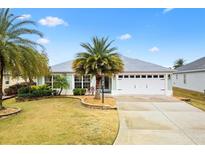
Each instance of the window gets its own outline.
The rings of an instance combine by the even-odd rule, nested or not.
[[[152,78],[152,75],[148,75],[147,78]]]
[[[164,75],[159,75],[159,78],[164,78]]]
[[[52,85],[52,76],[53,76],[53,83],[56,82],[57,76],[65,76],[65,74],[52,74],[54,75],[50,75],[45,77],[45,84],[51,87]],[[40,83],[42,83],[41,81]],[[39,79],[39,81],[40,81],[40,80]],[[38,81],[38,83],[39,83],[39,82]]]
[[[45,84],[49,86],[51,86],[52,78],[52,76],[46,76],[45,79]]]
[[[128,75],[124,75],[124,78],[128,78],[129,76]]]
[[[186,83],[186,74],[183,74],[184,82],[185,85]]]
[[[140,78],[140,75],[136,75],[136,78]]]
[[[146,75],[142,75],[141,78],[146,78]]]
[[[130,75],[130,78],[134,78],[134,75]]]
[[[123,78],[123,75],[119,75],[118,78]]]
[[[90,76],[88,75],[84,75],[83,77],[75,75],[74,81],[75,83],[75,88],[88,88],[86,89],[90,88]]]
[[[153,75],[153,78],[158,78],[158,75]]]
[[[82,77],[80,76],[75,75],[74,81],[75,83],[75,88],[82,88]]]
[[[10,77],[9,76],[5,76],[5,84],[9,84]]]
[[[83,88],[85,88],[89,89],[90,87],[90,76],[88,75],[84,76],[83,77]]]
[[[176,80],[178,80],[178,74],[176,74]]]

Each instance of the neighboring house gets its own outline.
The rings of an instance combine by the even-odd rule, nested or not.
[[[174,74],[173,81],[173,86],[189,90],[205,93],[205,57],[203,57],[181,67],[177,68],[177,70]]]
[[[126,94],[124,95],[134,94],[157,95],[172,95],[172,76],[173,70],[154,64],[136,59],[129,58],[127,57],[121,56],[124,63],[124,71],[118,74],[111,77],[105,77],[105,92],[110,93],[113,95],[121,95]],[[51,66],[52,76],[50,77],[43,77],[36,82],[40,85],[43,84],[48,84],[53,86],[53,81],[55,81],[55,75],[59,74],[64,75],[67,79],[69,83],[69,88],[64,90],[64,94],[72,94],[72,90],[75,88],[85,88],[89,89],[91,86],[95,88],[95,77],[92,78],[88,75],[82,77],[76,76],[72,69],[72,61],[68,61],[63,63]]]
[[[25,82],[25,80],[20,77],[13,78],[9,73],[5,72],[4,71],[3,78],[3,92],[4,90],[4,89],[9,87],[10,86],[18,83]]]

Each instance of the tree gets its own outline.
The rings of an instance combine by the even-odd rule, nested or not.
[[[60,90],[58,94],[59,95],[61,95],[63,89],[65,89],[69,87],[68,81],[67,81],[66,77],[58,75],[59,76],[56,76],[53,86],[55,87],[53,88],[60,88]]]
[[[23,68],[21,72],[18,73],[14,76],[18,76],[21,75],[25,80],[29,79],[29,82],[32,83],[34,78],[44,76],[48,76],[50,73],[48,65],[48,59],[46,53],[42,52],[42,53],[37,52],[31,49],[25,52],[22,52],[22,59],[21,57],[20,62]]]
[[[72,66],[74,71],[77,73],[75,74],[84,75],[88,75],[95,76],[96,78],[96,84],[95,88],[96,90],[95,97],[96,99],[100,99],[100,83],[103,76],[111,76],[118,73],[123,71],[124,64],[120,57],[118,53],[114,52],[118,49],[115,47],[111,47],[113,41],[108,41],[108,38],[101,37],[103,38],[94,37],[92,40],[92,44],[88,43],[82,43],[81,46],[87,51],[78,53],[75,60],[74,61]]]
[[[175,69],[184,65],[185,64],[185,60],[181,58],[177,59],[174,63],[174,67],[173,65],[174,69]]]
[[[43,49],[45,48],[41,45],[32,40],[27,37],[24,36],[29,35],[36,35],[42,37],[43,37],[43,34],[37,30],[32,28],[28,28],[27,26],[32,27],[30,26],[35,26],[35,22],[34,21],[26,20],[19,20],[19,16],[15,16],[14,14],[10,13],[10,9],[0,9],[0,109],[4,108],[2,104],[3,100],[3,73],[4,71],[8,71],[12,76],[14,76],[18,74],[22,74],[28,77],[30,76],[25,74],[27,68],[29,67],[31,63],[37,63],[38,60],[37,60],[33,58],[37,56],[31,56],[31,53],[35,54],[36,53],[37,55],[37,49],[39,46],[42,50]],[[31,62],[29,64],[25,64],[21,63],[26,59]],[[30,72],[35,72],[36,67],[32,67],[32,70],[30,67]],[[34,66],[33,64],[30,66]]]

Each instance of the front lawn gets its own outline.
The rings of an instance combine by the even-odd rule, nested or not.
[[[80,104],[79,100],[70,98],[50,98],[41,100],[26,102],[17,103],[14,99],[4,101],[4,106],[16,107],[20,107],[23,111],[17,115],[11,116],[5,119],[0,119],[0,144],[112,144],[114,141],[118,131],[118,116],[116,110],[105,110],[91,109],[84,107]]]
[[[188,98],[192,101],[188,102],[188,103],[200,109],[205,111],[205,95],[202,93],[193,91],[180,88],[174,87],[173,88],[173,95],[177,97],[181,97]]]

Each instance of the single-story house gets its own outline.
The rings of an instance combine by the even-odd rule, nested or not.
[[[8,88],[9,86],[23,82],[25,82],[25,80],[21,77],[20,76],[15,78],[12,77],[11,74],[5,71],[4,70],[3,77],[3,92],[4,94],[4,89]]]
[[[105,77],[105,92],[115,95],[143,94],[146,95],[172,95],[172,78],[173,70],[168,68],[167,68],[154,64],[140,60],[126,57],[125,56],[121,56],[124,63],[124,71],[111,77]],[[72,60],[52,66],[51,65],[52,77],[43,77],[38,79],[37,84],[41,85],[42,84],[48,84],[52,86],[55,79],[55,75],[64,75],[67,79],[70,85],[68,89],[64,89],[63,94],[72,94],[72,90],[75,88],[85,88],[89,89],[91,87],[95,87],[95,77],[91,78],[88,74],[82,77],[77,76],[72,69]]]
[[[178,68],[176,72],[174,72],[173,82],[173,86],[180,88],[181,88],[194,91],[199,92],[205,93],[205,57],[203,57],[185,65]]]

